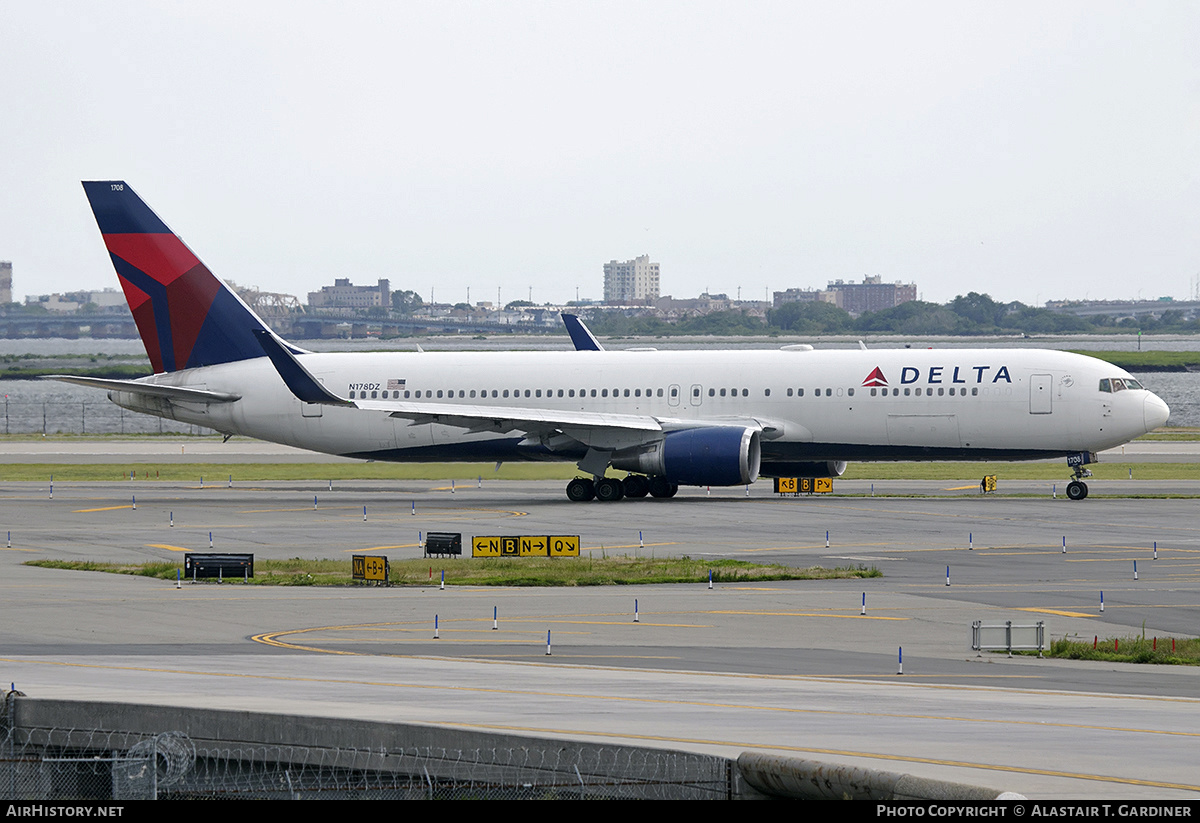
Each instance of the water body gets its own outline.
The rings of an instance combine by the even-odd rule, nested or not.
[[[126,411],[108,402],[102,391],[42,380],[0,380],[0,393],[4,400],[3,433],[61,433],[88,434],[151,433],[206,433],[205,429]],[[460,337],[409,338],[384,341],[373,339],[305,341],[308,348],[321,351],[415,350],[418,344],[427,350],[562,350],[570,347],[567,336],[492,336],[482,341],[465,335]],[[1137,351],[1137,339],[1129,336],[1082,336],[1043,338],[869,338],[869,349],[919,348],[1035,348]],[[610,349],[647,345],[666,350],[709,348],[764,349],[805,341],[819,348],[858,348],[857,338],[785,338],[699,337],[695,338],[634,338],[605,342]],[[0,339],[0,355],[78,355],[85,358],[94,354],[145,356],[140,341],[117,339]],[[1200,372],[1134,373],[1138,379],[1167,402],[1172,412],[1169,426],[1200,426]],[[1200,350],[1200,339],[1189,336],[1143,337],[1142,350],[1185,351]]]

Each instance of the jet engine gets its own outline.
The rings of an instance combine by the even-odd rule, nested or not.
[[[614,452],[611,463],[616,469],[664,477],[679,485],[714,486],[745,485],[754,482],[758,477],[761,460],[760,433],[757,429],[729,426],[725,427],[702,427],[668,432],[662,440],[648,446]]]

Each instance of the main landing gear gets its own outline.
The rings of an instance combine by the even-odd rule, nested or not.
[[[669,498],[675,496],[679,485],[660,476],[649,477],[642,475],[631,474],[623,479],[602,477],[596,479],[576,478],[569,483],[566,489],[567,497],[573,502],[583,502],[595,499],[606,502],[619,500],[625,497],[634,498],[641,498],[648,495],[657,498]]]

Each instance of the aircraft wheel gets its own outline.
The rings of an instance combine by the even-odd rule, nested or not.
[[[577,478],[569,482],[566,490],[568,498],[573,502],[583,502],[591,500],[596,496],[595,486],[592,480],[581,478]]]
[[[644,476],[630,474],[622,482],[623,488],[624,496],[630,498],[640,498],[644,497],[649,493],[650,487],[650,483],[648,478]]]
[[[1088,488],[1085,482],[1078,481],[1073,481],[1067,485],[1067,495],[1070,500],[1080,500],[1085,499],[1088,495]]]
[[[676,493],[679,485],[660,476],[656,476],[649,479],[649,492],[653,497],[665,499],[673,497]]]
[[[619,479],[613,478],[605,478],[595,483],[596,498],[603,502],[620,500],[624,495],[622,483]]]

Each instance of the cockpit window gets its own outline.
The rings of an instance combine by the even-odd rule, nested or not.
[[[1108,378],[1100,380],[1099,391],[1109,393],[1113,393],[1123,391],[1127,389],[1134,390],[1145,390],[1140,382],[1132,378]]]

